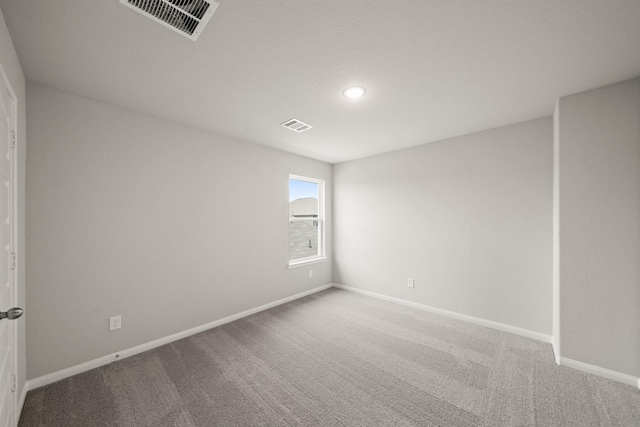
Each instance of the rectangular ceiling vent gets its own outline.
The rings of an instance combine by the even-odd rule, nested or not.
[[[161,24],[176,31],[192,40],[196,40],[220,3],[213,0],[120,0],[120,3],[131,8]]]
[[[293,118],[289,120],[280,125],[296,132],[302,132],[308,130],[312,128],[312,126],[301,121]]]

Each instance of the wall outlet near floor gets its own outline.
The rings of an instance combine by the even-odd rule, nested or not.
[[[119,316],[110,317],[109,322],[109,331],[113,331],[121,328],[122,324],[121,315],[117,315]]]
[[[407,284],[409,288],[415,288],[415,279],[411,278],[409,278]]]
[[[308,277],[311,278],[313,277],[313,270],[309,270],[309,272]]]

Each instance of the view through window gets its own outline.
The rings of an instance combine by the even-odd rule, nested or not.
[[[323,257],[323,213],[324,181],[312,178],[290,175],[289,182],[289,240],[290,264],[306,262]]]

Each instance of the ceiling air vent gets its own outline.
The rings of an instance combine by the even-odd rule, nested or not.
[[[296,132],[302,132],[308,130],[312,128],[312,126],[303,122],[299,120],[293,118],[289,120],[280,125]]]
[[[174,30],[195,41],[215,11],[219,4],[213,0],[120,0],[120,3],[125,5]]]

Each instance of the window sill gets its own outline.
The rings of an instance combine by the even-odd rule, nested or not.
[[[288,263],[288,268],[290,269],[304,266],[328,261],[328,257],[322,257],[320,258],[316,258],[309,260],[293,262]]]

